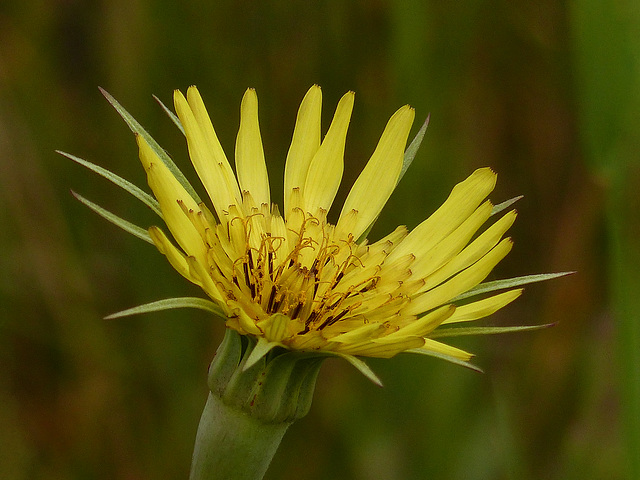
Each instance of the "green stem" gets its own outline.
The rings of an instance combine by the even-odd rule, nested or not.
[[[235,331],[228,329],[209,369],[208,383],[210,392],[198,429],[191,467],[190,480],[220,479],[229,480],[257,480],[263,477],[289,425],[306,414],[310,407],[316,380],[323,358],[315,355],[295,353],[279,348],[274,349],[249,368],[245,369],[246,362],[256,344],[255,339],[241,336]]]
[[[262,479],[290,423],[266,424],[224,404],[220,398],[210,393],[201,418],[197,434],[190,477],[191,480],[215,479],[244,480]]]

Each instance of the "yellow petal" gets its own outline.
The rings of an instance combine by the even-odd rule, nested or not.
[[[191,160],[197,173],[209,195],[220,220],[224,218],[223,212],[232,204],[241,205],[241,195],[233,172],[216,135],[212,124],[198,90],[194,87],[190,87],[187,92],[188,101],[181,92],[176,90],[174,94],[174,102],[176,110],[185,131]]]
[[[446,303],[461,293],[470,289],[482,281],[491,271],[500,260],[505,257],[512,247],[511,239],[507,238],[502,241],[488,253],[478,261],[449,280],[441,285],[414,298],[405,311],[409,314],[419,314]]]
[[[403,106],[390,119],[372,156],[354,184],[344,204],[337,226],[337,230],[352,233],[355,238],[359,238],[378,216],[395,188],[402,167],[405,147],[415,114],[414,110],[408,106]],[[358,212],[354,222],[347,222],[347,214],[352,211]]]
[[[454,187],[450,195],[443,205],[427,219],[415,228],[391,254],[389,260],[390,262],[398,256],[414,253],[418,258],[425,253],[462,223],[480,204],[494,188],[496,181],[496,174],[489,168],[485,167],[477,170],[468,178]]]
[[[382,358],[390,358],[406,350],[423,347],[426,339],[415,336],[409,336],[389,338],[387,336],[356,344],[347,344],[338,346],[334,350],[337,352],[353,355]]]
[[[147,230],[154,244],[160,253],[166,256],[170,264],[177,272],[190,281],[198,286],[202,286],[200,280],[191,274],[186,257],[179,249],[175,247],[160,228],[153,226]]]
[[[460,349],[437,341],[432,339],[426,338],[423,346],[418,349],[424,350],[441,354],[456,358],[463,361],[469,361],[473,356],[473,354]]]
[[[244,191],[249,191],[257,205],[270,204],[270,193],[268,177],[258,119],[258,99],[254,89],[248,89],[242,98],[240,125],[236,143],[236,167],[240,188]]]
[[[237,308],[234,312],[237,316],[236,318],[239,325],[244,331],[240,332],[242,334],[249,334],[259,336],[261,336],[263,333],[256,325],[254,320],[241,308]]]
[[[414,275],[419,278],[424,278],[431,274],[437,269],[448,262],[464,248],[477,230],[483,225],[490,216],[493,206],[488,200],[479,207],[457,228],[443,239],[425,254],[417,258],[411,268]]]
[[[339,187],[342,177],[344,165],[344,152],[347,132],[354,103],[354,92],[348,92],[341,99],[338,105],[328,132],[314,157],[310,162],[303,190],[304,204],[306,211],[315,215],[318,209],[329,210]]]
[[[415,320],[397,331],[386,336],[388,337],[407,336],[417,336],[424,337],[438,326],[443,323],[454,314],[456,307],[453,305],[445,305]]]
[[[368,340],[386,328],[383,325],[378,323],[370,323],[331,338],[331,342],[342,343],[346,344],[359,342],[364,340]]]
[[[191,256],[186,258],[189,268],[191,276],[198,279],[203,290],[223,308],[226,312],[228,309],[223,297],[208,271],[209,269],[202,264],[194,257]]]
[[[293,348],[299,350],[324,350],[328,342],[321,332],[316,330],[312,330],[302,335],[298,335],[293,338],[288,344]]]
[[[285,166],[284,187],[284,194],[285,218],[288,218],[292,208],[290,196],[295,188],[303,189],[309,166],[321,143],[321,116],[322,94],[319,86],[313,85],[303,99],[298,112],[291,144],[288,152]]]
[[[285,315],[277,313],[258,322],[258,326],[264,333],[265,339],[270,342],[280,342],[289,336],[289,323],[291,323],[291,319]]]
[[[466,268],[471,265],[495,247],[505,233],[515,221],[517,215],[515,209],[502,217],[466,247],[448,263],[425,279],[425,284],[421,287],[420,291],[426,291],[433,288],[453,275]]]
[[[485,299],[467,304],[457,308],[454,314],[441,323],[444,324],[468,321],[476,320],[490,315],[494,313],[519,297],[524,289],[515,289],[489,297]]]
[[[179,202],[183,203],[186,208],[198,212],[199,208],[195,201],[186,191],[165,165],[157,156],[141,135],[137,135],[140,159],[146,171],[148,183],[159,203],[165,221],[170,231],[181,247],[188,255],[192,255],[202,259],[205,254],[205,246],[201,236],[196,228],[184,212]]]

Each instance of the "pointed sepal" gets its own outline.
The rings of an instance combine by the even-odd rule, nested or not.
[[[478,284],[477,286],[459,295],[451,301],[454,303],[467,298],[486,293],[495,291],[544,281],[577,273],[573,271],[568,272],[564,272],[545,274],[538,274],[515,277],[508,279],[487,282]]]
[[[462,360],[458,358],[448,355],[437,352],[432,351],[425,349],[411,349],[406,351],[406,353],[412,353],[434,357],[472,370],[480,373],[484,373],[482,369],[473,364],[468,361]]]
[[[352,355],[341,354],[331,352],[336,356],[342,358],[348,362],[353,366],[368,379],[378,386],[383,387],[383,384],[379,377],[373,371],[364,361],[359,358]]]
[[[127,110],[112,96],[105,90],[99,87],[100,91],[107,100],[116,110],[126,123],[132,132],[144,138],[154,152],[170,170],[182,185],[198,204],[202,202],[196,192],[186,178],[166,152]]]
[[[203,310],[225,319],[225,315],[221,308],[215,303],[205,299],[196,297],[178,297],[160,300],[141,305],[118,312],[107,316],[105,319],[113,319],[142,314],[181,308],[193,308]]]
[[[402,166],[397,182],[398,184],[412,163],[420,147],[425,135],[428,126],[430,121],[430,113],[423,124],[410,144],[407,148],[405,152]]]
[[[83,197],[83,196],[71,190],[72,195],[79,201],[96,213],[105,219],[127,232],[153,245],[153,241],[148,233],[145,229],[134,224],[105,209]]]
[[[135,185],[110,171],[93,163],[73,155],[57,150],[56,152],[94,172],[100,175],[129,193],[146,205],[158,215],[162,218],[162,215],[158,201],[153,197]]]
[[[552,327],[556,325],[556,323],[551,323],[549,324],[535,325],[496,327],[441,327],[432,332],[429,336],[429,338],[438,338],[475,335],[489,335],[507,333],[515,333],[519,332],[540,330]]]

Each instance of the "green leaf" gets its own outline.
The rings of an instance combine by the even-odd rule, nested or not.
[[[196,297],[180,297],[176,298],[170,298],[152,302],[118,312],[105,317],[105,319],[113,319],[140,314],[180,308],[194,308],[207,311],[216,315],[222,318],[226,318],[225,314],[218,305],[208,300]]]
[[[155,95],[153,95],[153,97],[172,121],[179,129],[183,134],[184,136],[185,134],[184,128],[182,125],[178,117]]]
[[[120,105],[120,103],[105,90],[99,87],[101,92],[109,102],[116,110],[125,121],[131,130],[133,132],[142,136],[157,156],[159,157],[181,184],[197,203],[201,203],[201,200],[191,185],[169,156],[151,136],[135,119],[131,114]]]
[[[494,215],[504,210],[512,205],[524,197],[525,196],[521,195],[505,201],[499,204],[494,206],[492,210],[490,215]]]
[[[326,352],[329,354],[337,356],[349,362],[353,366],[357,369],[367,378],[375,384],[381,387],[384,386],[382,382],[379,378],[367,364],[362,360],[352,355],[343,354],[334,352]]]
[[[153,245],[154,244],[147,230],[132,223],[114,214],[92,202],[88,200],[79,194],[71,190],[72,195],[83,204],[110,222],[131,234]]]
[[[461,360],[457,358],[447,355],[423,349],[409,349],[404,353],[412,353],[429,356],[441,359],[464,367],[475,371],[480,373],[484,373],[483,370],[469,362]]]
[[[548,328],[557,324],[553,323],[550,324],[519,326],[497,327],[455,327],[451,328],[441,327],[430,333],[428,338],[438,338],[472,335],[483,335],[508,333],[538,330]]]
[[[57,153],[95,172],[123,189],[135,197],[146,205],[162,218],[162,214],[157,200],[153,197],[135,185],[110,171],[93,163],[73,155],[57,150],[56,151]]]
[[[493,281],[480,284],[466,292],[454,298],[451,302],[456,302],[466,298],[494,291],[534,283],[544,281],[572,274],[577,272],[559,272],[561,273],[540,274],[515,277],[508,279]]]
[[[403,163],[399,177],[397,183],[399,183],[413,161],[423,140],[425,134],[430,120],[430,113],[418,132],[405,152],[404,156]]]

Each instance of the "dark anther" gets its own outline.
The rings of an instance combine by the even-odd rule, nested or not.
[[[327,326],[333,323],[332,321],[334,318],[333,316],[329,316],[318,328],[318,330],[321,330]]]
[[[251,249],[248,249],[248,251],[249,263],[252,269],[256,268],[255,267],[254,261],[253,258],[253,254]]]
[[[282,303],[283,299],[283,298],[278,299],[280,300],[275,301],[273,305],[273,309],[272,312],[276,312],[280,310],[279,309]]]
[[[276,292],[276,287],[277,286],[273,285],[272,286],[267,306],[267,312],[272,314],[273,310],[272,310]]]
[[[309,316],[305,322],[305,325],[308,326],[314,321],[318,314],[318,312],[317,311],[313,311]]]
[[[297,318],[298,314],[299,314],[303,304],[302,302],[298,302],[298,303],[290,315],[290,318],[293,319]]]
[[[247,285],[251,285],[250,279],[249,276],[249,269],[247,263],[243,263],[243,269],[245,277],[245,281]]]
[[[319,259],[315,258],[310,269],[311,272],[315,273],[317,272],[317,268],[318,260]]]
[[[344,310],[334,317],[329,325],[332,325],[344,317],[349,311],[350,310],[346,309]]]

